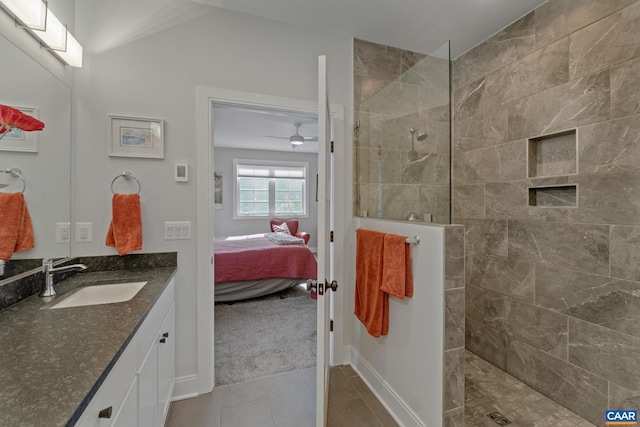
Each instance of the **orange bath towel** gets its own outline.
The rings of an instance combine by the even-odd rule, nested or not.
[[[381,290],[383,267],[384,233],[365,229],[358,229],[356,245],[356,269],[355,314],[364,325],[372,336],[377,337],[387,334],[389,318],[388,311],[388,295]]]
[[[411,249],[410,244],[406,243],[406,237],[393,234],[385,234],[384,239],[383,266],[383,273],[381,290],[394,297],[402,299],[406,296],[411,298],[413,294],[413,287],[411,261]]]
[[[24,197],[23,193],[0,193],[0,260],[9,261],[13,254],[12,253],[34,248],[34,235],[30,215]]]
[[[106,245],[114,247],[117,249],[119,255],[124,255],[142,249],[142,228],[140,199],[138,194],[114,194],[112,200],[112,220],[109,227],[106,238]]]

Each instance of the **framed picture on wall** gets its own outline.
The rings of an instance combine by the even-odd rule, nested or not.
[[[109,129],[109,147],[108,145],[109,156],[153,158],[164,159],[164,121],[157,119],[127,117],[110,115],[109,120],[110,124]]]
[[[214,209],[223,209],[223,195],[222,188],[223,178],[221,172],[214,172]]]
[[[0,141],[0,150],[3,151],[30,152],[38,152],[38,136],[40,132],[26,132],[17,128],[13,128],[4,135]],[[29,107],[17,107],[13,106],[22,112],[35,118],[38,118],[38,109]]]

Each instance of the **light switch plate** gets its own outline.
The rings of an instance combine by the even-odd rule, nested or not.
[[[174,240],[191,239],[191,221],[165,221],[165,240]]]
[[[175,172],[174,176],[176,182],[188,182],[189,180],[188,174],[189,166],[187,162],[176,162],[175,165]]]

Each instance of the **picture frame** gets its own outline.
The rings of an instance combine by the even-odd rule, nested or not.
[[[109,115],[109,131],[108,150],[109,156],[151,158],[164,159],[164,121],[159,119],[143,118]]]
[[[214,209],[223,209],[223,178],[222,173],[218,172],[214,172]]]
[[[38,138],[40,132],[36,131],[27,132],[17,128],[12,128],[11,131],[7,132],[0,141],[0,151],[29,152],[38,153]],[[35,118],[39,118],[38,109],[31,107],[17,107],[13,106],[22,112]]]

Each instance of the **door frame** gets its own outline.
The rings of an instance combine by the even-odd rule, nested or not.
[[[197,209],[196,224],[196,328],[197,350],[197,395],[210,392],[214,386],[214,343],[213,240],[214,236],[213,229],[215,211],[213,207],[213,156],[212,149],[213,125],[212,121],[214,104],[221,103],[310,112],[317,113],[317,100],[311,101],[252,93],[212,87],[198,86],[196,90],[196,127],[197,149],[196,178]],[[345,158],[344,120],[344,106],[337,104],[330,104],[330,111],[335,125],[334,134],[335,142],[334,157]],[[334,330],[339,330],[341,339],[343,328],[343,319],[339,312],[342,298],[338,298],[335,307]],[[336,353],[342,353],[341,346],[333,344],[331,352],[332,356]],[[343,206],[339,201],[336,205],[336,212],[342,212]],[[341,256],[339,246],[335,244],[337,260]],[[336,278],[340,283],[342,278],[336,274]],[[339,337],[335,333],[334,340]],[[342,215],[338,214],[336,219]]]

